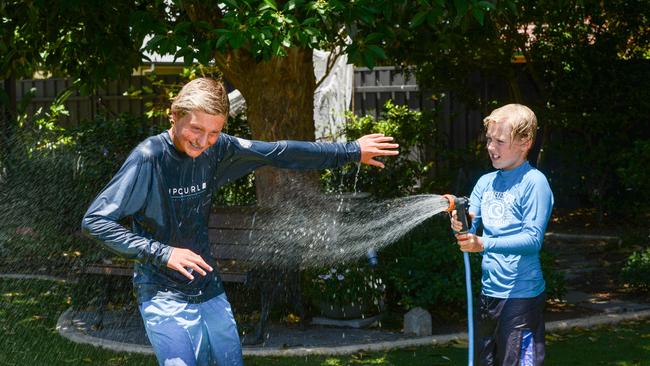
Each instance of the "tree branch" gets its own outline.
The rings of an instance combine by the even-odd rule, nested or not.
[[[329,54],[327,59],[325,72],[321,79],[317,81],[315,85],[316,90],[329,75],[333,69],[336,63],[342,54],[341,48],[337,46],[333,50],[329,51]]]

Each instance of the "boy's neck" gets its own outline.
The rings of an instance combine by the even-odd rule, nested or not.
[[[513,171],[517,169],[529,161],[525,158],[522,161],[518,162],[515,166],[507,168],[508,169],[504,169],[506,168],[498,169],[505,172]]]

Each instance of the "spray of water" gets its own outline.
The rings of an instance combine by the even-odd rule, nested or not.
[[[448,201],[440,195],[419,195],[386,200],[375,200],[363,195],[351,194],[331,197],[311,196],[304,200],[287,202],[273,208],[272,213],[266,214],[262,212],[255,221],[256,235],[252,242],[252,260],[274,266],[310,268],[341,263],[358,259],[366,254],[369,248],[380,249],[394,242],[428,218],[448,208]]]

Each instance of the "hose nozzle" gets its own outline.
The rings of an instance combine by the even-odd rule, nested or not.
[[[449,201],[449,207],[447,208],[447,212],[451,213],[456,209],[458,220],[461,222],[462,226],[460,233],[466,233],[469,229],[467,217],[467,209],[469,202],[468,197],[457,197],[450,194],[446,194],[442,196]]]
[[[448,200],[449,205],[446,211],[450,213],[455,209],[455,204],[456,198],[454,195],[448,194],[444,194],[443,197]]]

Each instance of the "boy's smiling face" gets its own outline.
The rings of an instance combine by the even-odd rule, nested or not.
[[[211,146],[215,144],[226,122],[226,117],[221,115],[213,115],[200,111],[190,111],[181,116],[177,113],[173,113],[174,125],[170,128],[169,132],[177,150],[184,153],[193,158],[200,156],[206,150]]]
[[[512,128],[509,122],[490,122],[487,129],[486,136],[486,144],[489,156],[493,166],[497,169],[507,170],[511,170],[521,165],[526,160],[528,151],[532,145],[530,140],[524,141],[518,137],[511,141],[511,134]]]

